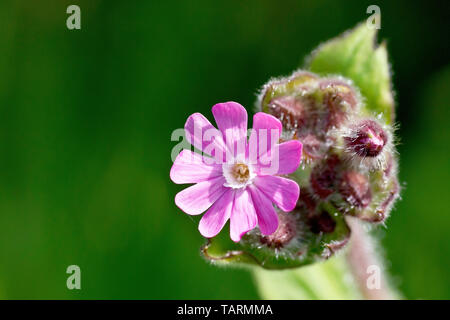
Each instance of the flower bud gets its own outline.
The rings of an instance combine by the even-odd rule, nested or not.
[[[344,137],[346,145],[346,147],[357,155],[361,157],[377,157],[382,151],[384,147],[388,141],[388,135],[383,129],[380,124],[373,120],[362,120],[356,127],[352,129],[349,135]]]
[[[282,123],[284,128],[289,130],[295,128],[299,126],[303,126],[305,122],[305,108],[302,102],[294,96],[282,96],[273,99],[269,104],[270,112],[273,116],[277,117]]]
[[[296,236],[297,232],[297,225],[296,227],[297,222],[293,214],[287,213],[280,211],[278,215],[279,223],[277,230],[272,234],[266,236],[262,235],[260,241],[261,243],[266,245],[271,248],[280,249],[286,245]]]
[[[351,205],[359,208],[363,208],[367,207],[370,203],[372,198],[369,181],[364,175],[358,172],[354,171],[346,171],[342,176],[340,185],[339,189],[345,201]]]
[[[339,161],[337,156],[333,155],[322,164],[316,165],[313,169],[310,176],[310,183],[315,195],[322,199],[325,199],[335,191],[335,183],[337,175],[336,168]]]
[[[300,194],[299,200],[297,204],[298,209],[302,212],[309,213],[313,213],[315,210],[317,206],[317,202],[312,195],[310,191],[306,188],[303,188]]]
[[[327,79],[320,82],[319,88],[323,93],[323,103],[327,108],[327,129],[333,127],[338,127],[346,121],[351,113],[355,111],[359,105],[359,99],[354,89],[348,84],[341,80]]]
[[[308,222],[310,226],[311,231],[316,234],[323,232],[324,233],[330,233],[334,231],[336,226],[336,223],[327,211],[322,211],[318,214],[316,214],[310,217],[309,218]]]
[[[302,71],[298,71],[293,73],[290,77],[278,79],[268,82],[263,88],[258,98],[258,107],[264,112],[272,113],[273,109],[269,106],[278,98],[283,97],[300,97],[313,88],[317,86],[317,76],[309,72]]]
[[[320,140],[317,136],[312,134],[308,134],[308,135],[299,138],[303,145],[303,152],[304,156],[308,159],[316,160],[317,159],[323,159],[325,156],[329,148],[324,141]]]

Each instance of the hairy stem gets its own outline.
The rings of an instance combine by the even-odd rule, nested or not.
[[[366,299],[371,300],[385,300],[398,299],[399,295],[391,286],[382,260],[377,251],[376,240],[364,229],[364,225],[359,221],[350,217],[347,221],[352,231],[352,235],[350,240],[349,249],[346,254],[348,265],[357,284],[362,296]]]

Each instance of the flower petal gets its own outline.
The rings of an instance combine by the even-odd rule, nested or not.
[[[170,177],[173,182],[178,184],[189,183],[196,183],[212,179],[221,176],[222,172],[221,165],[215,164],[206,164],[203,156],[197,153],[193,152],[189,150],[182,150],[178,155],[170,171]]]
[[[285,174],[289,174],[297,170],[301,161],[302,151],[302,143],[297,140],[292,140],[275,145],[271,151],[270,155],[271,157],[269,162],[265,163],[258,161],[254,167],[255,169],[255,174],[263,176],[268,175]]]
[[[198,228],[200,232],[204,237],[209,238],[216,236],[221,230],[230,217],[233,206],[233,202],[235,194],[235,190],[229,188],[214,204],[205,214],[200,221]]]
[[[246,109],[241,105],[235,102],[227,102],[225,103],[220,103],[213,106],[212,111],[218,127],[222,133],[228,149],[232,154],[226,158],[227,162],[231,161],[245,153],[247,138],[247,124],[248,118]]]
[[[182,210],[186,213],[190,215],[197,215],[202,213],[210,207],[217,199],[223,195],[228,188],[223,186],[225,180],[221,175],[220,177],[198,183],[192,186],[187,188],[180,192],[175,196],[175,204]]]
[[[187,120],[185,126],[185,130],[186,138],[191,145],[209,155],[215,157],[217,156],[218,159],[222,159],[225,153],[226,149],[224,141],[221,132],[212,125],[203,115],[199,113],[195,113],[190,116]]]
[[[288,212],[294,209],[297,203],[300,193],[300,189],[298,185],[295,181],[288,179],[276,176],[258,176],[253,180],[254,185],[283,211]]]
[[[251,197],[250,193],[245,189],[238,189],[236,192],[233,208],[230,219],[230,235],[231,239],[235,242],[239,242],[242,236],[247,232],[253,229],[257,224],[257,217],[256,213]]]
[[[275,148],[278,148],[278,152],[274,152],[278,157],[277,162],[278,160],[278,170],[277,174],[288,174],[292,173],[297,170],[301,161],[302,151],[302,143],[297,140],[292,140],[276,145]],[[276,161],[275,159],[271,161]]]
[[[258,223],[260,230],[263,235],[268,235],[272,234],[277,230],[278,226],[278,216],[269,198],[255,187],[256,186],[252,185],[248,187],[249,192],[250,191],[255,210],[258,218]]]
[[[253,129],[250,136],[247,152],[247,156],[250,162],[250,163],[262,166],[271,166],[272,150],[279,140],[282,130],[282,124],[278,119],[271,115],[260,112],[254,115],[253,120]]]

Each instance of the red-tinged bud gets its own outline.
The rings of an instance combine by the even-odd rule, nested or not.
[[[303,126],[305,122],[305,108],[301,100],[293,96],[282,96],[273,99],[269,104],[270,113],[276,117],[282,122],[284,127],[287,129],[297,128],[299,126]]]
[[[364,120],[357,125],[351,132],[348,136],[344,137],[347,148],[355,153],[361,157],[375,157],[379,155],[388,141],[388,135],[383,129],[380,124],[373,120]]]
[[[279,220],[279,224],[277,230],[273,234],[265,236],[261,236],[260,242],[266,245],[271,248],[275,248],[278,249],[283,247],[289,243],[297,234],[297,222],[295,216],[292,214],[283,212],[279,212],[278,216]]]
[[[323,98],[323,102],[327,109],[327,128],[338,127],[344,123],[348,117],[350,113],[357,109],[359,99],[356,93],[352,87],[346,83],[335,79],[331,80],[328,79],[321,82],[319,86],[324,93]]]
[[[363,174],[353,171],[347,171],[342,176],[341,181],[339,189],[343,197],[349,204],[359,208],[364,208],[368,206],[371,202],[372,198],[369,181]]]
[[[339,158],[333,154],[325,163],[317,165],[314,167],[310,176],[310,183],[315,195],[322,199],[325,199],[335,191],[335,183],[337,174],[336,167],[339,162]]]
[[[329,148],[326,144],[315,135],[311,134],[309,134],[304,137],[299,138],[303,145],[303,152],[306,157],[306,158],[315,160],[318,159],[323,159],[325,156]]]
[[[298,208],[304,212],[314,212],[317,206],[317,201],[313,197],[309,190],[305,188],[301,190],[301,191],[298,203],[297,204]]]
[[[310,228],[311,231],[316,234],[321,233],[330,233],[334,231],[336,226],[336,222],[335,221],[330,215],[327,211],[322,211],[318,214],[316,214],[310,217],[308,221]]]

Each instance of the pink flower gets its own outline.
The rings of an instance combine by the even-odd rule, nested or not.
[[[244,107],[234,101],[213,105],[212,112],[217,124],[219,131],[200,113],[195,113],[188,118],[185,127],[186,138],[193,146],[209,156],[204,156],[185,149],[176,158],[170,172],[171,180],[177,184],[196,183],[176,195],[175,204],[188,215],[198,215],[206,211],[199,223],[199,231],[205,237],[210,238],[217,235],[229,219],[230,221],[230,238],[237,243],[243,235],[258,225],[263,235],[269,235],[275,232],[278,226],[278,216],[272,204],[276,204],[282,211],[289,212],[295,208],[300,192],[298,184],[292,180],[279,176],[292,173],[298,168],[301,159],[302,145],[299,141],[293,140],[278,144],[282,128],[281,122],[271,115],[260,112],[255,114],[253,120],[253,129],[247,142],[247,113]]]

